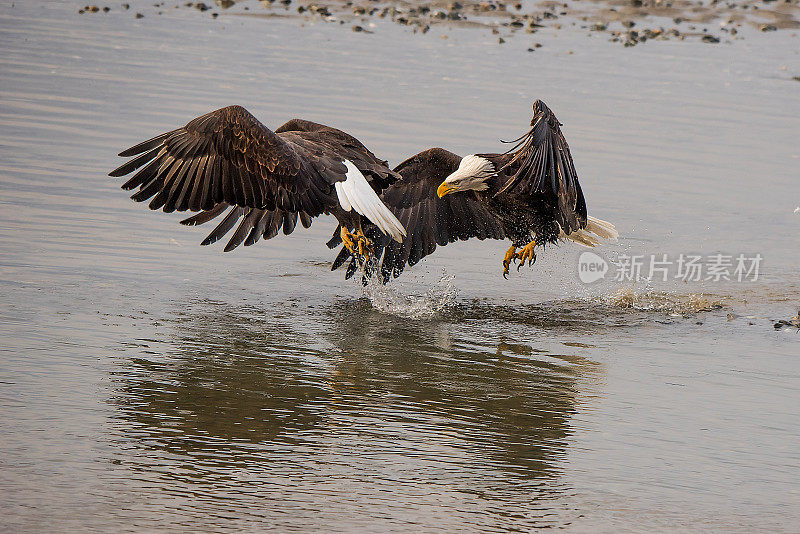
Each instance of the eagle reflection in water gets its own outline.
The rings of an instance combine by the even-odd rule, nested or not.
[[[145,478],[152,476],[193,493],[205,493],[210,500],[222,484],[228,494],[253,497],[252,491],[267,491],[294,502],[305,494],[310,500],[323,487],[328,498],[341,492],[395,492],[396,504],[414,487],[441,486],[443,492],[487,503],[498,501],[529,512],[534,502],[555,500],[567,489],[560,478],[571,432],[570,420],[576,409],[579,382],[591,381],[598,371],[598,364],[579,357],[547,354],[510,339],[503,341],[470,338],[475,329],[457,330],[463,315],[483,315],[485,310],[455,311],[454,317],[415,322],[380,314],[361,301],[343,301],[310,309],[273,311],[202,301],[189,304],[168,329],[171,333],[156,348],[160,356],[136,357],[113,376],[121,448],[136,451],[123,461]]]

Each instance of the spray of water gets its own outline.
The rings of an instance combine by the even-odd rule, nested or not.
[[[724,299],[711,295],[699,293],[690,293],[682,294],[674,292],[657,290],[646,280],[644,285],[639,284],[623,285],[600,296],[598,300],[605,304],[623,308],[628,308],[646,311],[654,311],[676,315],[687,315],[695,313],[710,311],[724,307]]]
[[[369,299],[373,307],[382,312],[403,317],[415,319],[429,318],[451,306],[456,301],[458,290],[454,283],[454,276],[443,271],[441,276],[432,288],[428,289],[424,294],[408,294],[404,291],[408,286],[407,282],[412,278],[401,284],[396,282],[390,285],[384,285],[379,282],[376,276],[371,277],[367,284],[363,289],[364,296]]]

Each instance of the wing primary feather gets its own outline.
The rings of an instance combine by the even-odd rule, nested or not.
[[[114,177],[118,177],[126,175],[144,165],[157,156],[162,149],[160,146],[156,146],[156,147],[147,152],[136,157],[110,172],[109,176]]]
[[[202,224],[214,219],[225,211],[229,206],[224,203],[220,203],[209,210],[203,211],[195,215],[180,221],[180,224],[188,226],[194,226]]]
[[[264,240],[268,240],[276,237],[279,231],[279,226],[282,222],[282,216],[276,211],[268,211],[266,217],[267,221],[263,235]]]
[[[350,263],[347,268],[345,274],[345,280],[347,280],[353,276],[357,270],[358,266],[355,256],[351,256],[351,260]]]
[[[230,185],[233,196],[237,205],[243,206],[246,205],[246,200],[243,191],[241,171],[240,167],[234,163],[230,168],[231,173],[230,175],[231,181]]]
[[[222,170],[221,187],[220,189],[221,195],[214,199],[220,202],[225,199],[229,199],[235,201],[235,195],[232,188],[233,178],[232,173],[233,165],[230,161],[222,160],[221,163]]]
[[[255,210],[249,208],[223,250],[225,252],[229,252],[235,249],[244,241],[248,234],[252,229],[254,225],[253,217],[252,216]]]
[[[250,246],[258,242],[264,233],[267,224],[269,220],[269,212],[262,210],[255,210],[253,212],[258,214],[255,224],[244,244],[246,246]]]
[[[167,182],[162,192],[169,190],[162,210],[166,213],[170,213],[175,211],[177,203],[180,197],[179,192],[184,183],[189,179],[189,170],[193,160],[183,160],[178,171],[175,174],[171,184]]]
[[[148,183],[151,179],[157,175],[157,170],[161,164],[160,157],[157,157],[146,166],[140,170],[130,179],[121,186],[123,190],[130,190],[140,185]]]
[[[136,155],[161,145],[164,140],[176,131],[170,131],[162,134],[145,141],[119,153],[119,157],[128,157]]]
[[[192,189],[187,200],[188,209],[195,211],[202,209],[203,201],[202,195],[210,189],[207,179],[208,171],[210,160],[210,156],[207,154],[200,157]]]
[[[340,230],[341,232],[341,225],[337,225],[336,229],[335,229],[331,238],[326,244],[329,249],[333,249],[337,247],[342,244],[342,240]],[[301,219],[303,213],[301,211]]]
[[[294,230],[296,226],[297,218],[297,212],[283,212],[283,231],[284,235],[290,235]]]
[[[188,209],[189,193],[193,188],[194,181],[197,179],[197,170],[200,158],[194,157],[186,172],[186,177],[180,192],[175,201],[175,209],[179,211],[184,211]]]
[[[331,266],[331,271],[334,271],[341,267],[351,255],[348,249],[343,246],[334,260]]]
[[[253,173],[250,169],[240,169],[242,192],[245,205],[252,207],[260,207],[256,201],[256,196],[253,190],[253,186],[251,179]],[[241,172],[243,170],[246,172]]]
[[[221,223],[200,243],[204,246],[211,244],[217,241],[222,237],[235,225],[237,220],[243,215],[245,208],[234,206],[228,213]]]
[[[159,171],[159,175],[164,176],[164,178],[159,180],[160,184],[159,191],[150,203],[148,207],[154,211],[164,206],[169,198],[170,192],[173,186],[174,177],[179,173],[184,163],[184,160],[172,159],[164,164]]]
[[[154,195],[161,190],[163,184],[162,180],[157,178],[153,180],[149,183],[144,186],[137,192],[133,194],[130,198],[137,202],[141,202],[148,199]]]

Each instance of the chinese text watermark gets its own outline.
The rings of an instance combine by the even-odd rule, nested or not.
[[[675,280],[689,282],[754,281],[758,280],[762,259],[761,254],[726,254],[718,253],[707,255],[682,253],[677,255],[661,254],[639,255],[619,254],[614,261],[609,261],[594,252],[586,251],[580,254],[578,265],[578,274],[581,282],[588,284],[605,279],[620,282],[647,280],[652,281],[662,281]]]

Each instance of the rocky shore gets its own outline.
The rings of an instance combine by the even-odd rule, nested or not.
[[[129,11],[136,18],[162,15],[170,9],[191,9],[215,19],[222,15],[296,18],[301,21],[315,19],[343,26],[355,32],[375,33],[380,19],[409,27],[415,33],[427,33],[433,28],[445,30],[450,27],[468,27],[492,31],[501,45],[516,33],[534,34],[544,28],[559,30],[570,27],[601,35],[622,46],[629,47],[655,40],[694,39],[710,44],[728,43],[744,38],[747,31],[771,32],[800,30],[800,0],[763,0],[759,2],[672,0],[583,0],[564,2],[551,1],[455,0],[412,1],[398,0],[332,0],[328,1],[292,0],[217,0],[213,2],[160,2],[135,7],[127,3],[112,5],[88,5],[78,8],[81,14],[101,14],[116,10]],[[528,50],[533,52],[538,44]]]

